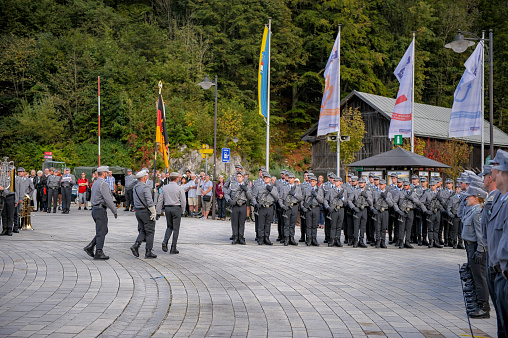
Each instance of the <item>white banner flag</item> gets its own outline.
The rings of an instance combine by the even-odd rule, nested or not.
[[[474,135],[481,135],[482,122],[482,83],[483,61],[483,41],[480,41],[472,55],[468,59],[465,64],[466,69],[455,92],[449,126],[449,137],[462,137]]]
[[[324,74],[325,80],[325,89],[322,100],[318,125],[317,136],[339,131],[340,117],[340,38],[340,32],[339,32],[330,55],[328,61]]]
[[[390,123],[389,132],[389,138],[394,138],[395,135],[402,135],[402,137],[411,137],[412,102],[413,78],[413,70],[414,56],[413,52],[414,40],[413,40],[394,72],[394,74],[397,78],[400,84],[395,104]]]

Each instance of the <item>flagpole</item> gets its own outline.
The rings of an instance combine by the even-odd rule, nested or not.
[[[485,90],[484,85],[484,53],[485,49],[484,44],[485,35],[485,31],[483,29],[482,33],[482,37],[481,41],[482,45],[482,63],[481,68],[482,72],[481,83],[482,90],[481,101],[481,126],[480,124],[481,132],[481,165],[483,165],[485,160],[484,153],[484,145],[485,141],[484,128],[484,110],[485,112],[484,103],[484,94]],[[491,154],[491,159],[493,158],[493,154]]]
[[[153,180],[152,199],[153,199],[155,195],[155,191],[156,173],[156,169],[157,149],[157,131],[156,133],[155,149],[154,154],[154,163],[153,176]],[[162,89],[162,83],[160,80],[158,84],[159,90],[159,97],[160,97]],[[157,114],[156,123],[157,126],[156,131],[159,127],[157,122],[158,116]],[[158,106],[157,109],[158,111]],[[165,148],[165,143],[164,146]]]
[[[411,102],[411,152],[415,153],[414,152],[414,114],[415,116],[414,107],[414,102],[415,74],[415,33],[413,30],[413,50],[412,75],[412,86],[411,97],[412,95]]]
[[[101,166],[101,162],[100,143],[100,76],[98,76],[98,166]]]
[[[340,177],[340,130],[341,124],[340,117],[341,119],[340,94],[340,46],[341,30],[341,26],[339,23],[338,30],[338,69],[339,79],[338,81],[339,85],[337,89],[338,93],[339,101],[339,117],[338,122],[337,141],[337,176]]]
[[[270,169],[269,164],[269,151],[270,147],[269,144],[270,138],[269,140],[270,120],[270,73],[271,41],[271,18],[269,18],[268,36],[269,41],[268,44],[268,53],[267,76],[267,108],[266,131],[266,159],[265,166],[267,171],[271,170]]]

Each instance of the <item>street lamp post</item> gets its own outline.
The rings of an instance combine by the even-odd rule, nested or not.
[[[494,137],[493,122],[494,120],[493,113],[493,41],[493,30],[489,29],[489,39],[484,38],[485,31],[482,31],[482,38],[477,37],[476,35],[468,32],[463,32],[474,37],[470,38],[465,37],[459,29],[454,41],[445,45],[445,48],[449,48],[457,53],[461,53],[471,46],[475,45],[474,41],[489,41],[489,120],[490,118],[489,128],[490,154],[491,160],[494,156]],[[481,151],[482,157],[482,166],[485,160],[484,155],[484,125],[483,127],[484,117],[482,113],[481,129],[482,133],[482,147]],[[484,80],[482,74],[482,88],[484,88]]]
[[[213,181],[212,198],[212,219],[215,220],[216,212],[215,213],[216,205],[216,200],[215,196],[216,186],[216,158],[217,124],[217,74],[215,77],[215,81],[214,83],[210,81],[207,74],[202,82],[198,83],[203,89],[208,90],[211,86],[215,86],[215,93],[214,116],[214,136],[213,155],[214,161],[213,172],[213,176],[212,183]]]

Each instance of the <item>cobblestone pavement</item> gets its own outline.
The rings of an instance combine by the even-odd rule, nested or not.
[[[453,337],[469,335],[457,266],[465,261],[465,250],[416,248],[400,250],[392,246],[386,250],[369,248],[287,247],[277,244],[271,247],[254,244],[254,223],[247,223],[247,246],[231,245],[229,239],[231,231],[229,222],[183,218],[179,244],[180,255],[163,254],[160,246],[166,226],[164,217],[157,221],[155,251],[159,258],[151,260],[133,257],[129,249],[138,233],[134,213],[121,211],[117,220],[110,216],[109,229],[104,251],[111,257],[108,261],[93,261],[82,249],[94,235],[94,225],[89,211],[79,211],[73,208],[70,215],[33,213],[34,231],[26,230],[11,237],[0,237],[0,336],[122,336],[192,337],[214,336],[325,337],[334,336]],[[475,336],[496,336],[495,312],[489,320],[471,320]],[[272,229],[272,242],[276,236],[276,225]],[[320,230],[319,239],[321,244],[325,234]]]

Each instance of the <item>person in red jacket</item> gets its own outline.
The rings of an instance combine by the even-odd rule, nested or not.
[[[88,185],[89,187],[89,182],[84,172],[82,172],[77,182],[78,184],[78,201],[79,205],[78,206],[78,210],[81,210],[81,205],[84,204],[84,210],[89,210],[87,209],[86,192]]]

